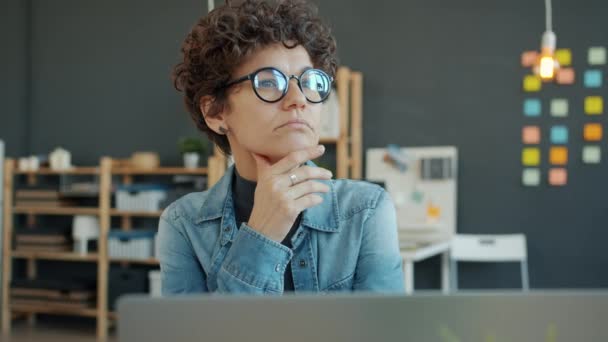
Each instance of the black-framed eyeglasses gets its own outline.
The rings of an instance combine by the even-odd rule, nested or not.
[[[290,80],[293,78],[296,79],[299,88],[302,92],[307,100],[312,103],[320,103],[327,99],[331,91],[331,85],[334,79],[323,71],[318,69],[307,69],[299,76],[292,75],[288,77],[281,71],[273,67],[265,67],[255,71],[252,73],[227,83],[224,88],[249,80],[250,80],[255,93],[263,102],[274,103],[280,101],[288,92]]]

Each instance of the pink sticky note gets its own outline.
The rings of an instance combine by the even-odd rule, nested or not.
[[[521,58],[521,63],[523,67],[533,67],[538,59],[538,53],[539,52],[531,50],[533,51],[526,51],[522,53]]]
[[[522,132],[522,139],[524,144],[539,144],[540,142],[540,128],[537,126],[524,126]]]
[[[563,69],[558,69],[556,75],[556,82],[559,84],[565,85],[569,85],[574,84],[575,78],[575,73],[573,68],[561,68]]]
[[[566,185],[567,181],[567,170],[563,168],[551,168],[549,172],[549,184],[555,186],[562,186]]]

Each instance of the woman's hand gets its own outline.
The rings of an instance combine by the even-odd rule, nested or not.
[[[314,193],[321,192],[326,192],[330,190],[327,185],[312,179],[331,179],[333,173],[321,167],[300,166],[307,161],[316,158],[323,154],[325,150],[324,146],[320,145],[308,149],[293,151],[273,165],[263,156],[253,153],[257,169],[257,184],[254,197],[254,205],[247,225],[271,239],[280,242],[284,239],[300,213],[305,209],[319,204],[323,201],[322,197]]]

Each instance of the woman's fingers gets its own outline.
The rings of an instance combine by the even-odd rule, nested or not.
[[[317,145],[317,146],[306,149],[291,152],[285,157],[272,166],[272,170],[271,172],[275,175],[279,175],[287,173],[292,170],[298,167],[304,163],[309,160],[316,159],[324,153],[325,149],[323,145]]]
[[[309,194],[316,193],[324,193],[329,192],[330,189],[328,185],[317,181],[310,180],[298,184],[290,188],[287,193],[289,198],[294,199],[298,199]]]

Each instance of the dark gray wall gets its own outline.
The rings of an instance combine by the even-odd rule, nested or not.
[[[546,87],[541,96],[545,101],[552,96],[564,96],[572,100],[570,117],[564,122],[570,130],[569,186],[561,188],[524,189],[521,185],[521,128],[528,122],[522,115],[523,94],[520,89],[523,75],[528,72],[519,66],[519,56],[523,50],[538,49],[544,26],[544,1],[422,0],[394,1],[321,1],[321,12],[333,23],[343,64],[362,70],[365,76],[364,147],[379,147],[391,142],[406,146],[457,145],[460,155],[458,231],[473,233],[497,233],[524,232],[529,240],[531,286],[536,287],[608,287],[608,257],[604,252],[604,242],[608,237],[608,203],[605,199],[607,164],[606,143],[602,143],[604,163],[600,166],[584,167],[580,159],[583,122],[592,121],[582,114],[582,97],[591,94],[579,85],[569,88]],[[554,5],[554,26],[559,46],[573,48],[575,68],[581,78],[586,62],[586,48],[596,45],[608,46],[608,2],[600,0],[571,1],[555,0]],[[518,268],[475,265],[462,265],[461,285],[465,287],[518,286]],[[438,258],[418,266],[416,284],[420,287],[439,285]],[[537,121],[543,129],[543,140],[548,140],[547,129],[554,121],[545,118]],[[542,169],[545,177],[547,168],[545,156]],[[606,95],[606,85],[599,93]]]
[[[586,118],[573,112],[567,121],[572,133],[569,186],[562,188],[523,189],[520,183],[521,128],[526,122],[521,113],[521,79],[525,72],[519,65],[519,55],[525,49],[537,49],[544,26],[543,1],[522,0],[504,1],[463,0],[459,1],[419,0],[398,1],[330,0],[318,1],[322,15],[331,23],[339,44],[341,63],[364,73],[364,144],[366,148],[395,143],[406,146],[456,145],[460,152],[459,232],[482,233],[525,232],[529,240],[531,286],[538,288],[608,286],[608,258],[601,249],[607,237],[608,213],[605,197],[606,149],[602,166],[582,167],[580,160],[580,134],[574,133]],[[42,154],[59,144],[72,151],[77,164],[95,164],[101,155],[126,156],[136,150],[159,150],[164,163],[179,163],[175,143],[179,136],[197,134],[168,78],[170,69],[177,59],[180,42],[197,17],[206,11],[206,1],[120,1],[32,0],[30,54],[14,60],[31,60],[31,91],[10,97],[29,96],[31,122],[29,136],[20,149]],[[576,68],[580,74],[586,48],[593,45],[608,45],[608,2],[600,0],[567,1],[555,0],[554,21],[559,46],[573,48]],[[508,266],[464,265],[461,269],[462,287],[518,286],[517,268]],[[438,258],[416,265],[416,286],[423,288],[439,286]],[[29,66],[17,61],[14,69],[9,61],[2,64],[20,83]],[[10,34],[9,45],[25,50],[24,33]],[[23,112],[23,101],[2,105],[2,112]],[[25,130],[18,116],[9,134]],[[23,27],[24,19],[4,23],[1,27]],[[19,6],[13,6],[12,13],[23,13]],[[585,90],[573,89],[581,99]],[[560,94],[561,89],[550,89],[549,94]],[[551,121],[542,121],[547,128]]]
[[[150,150],[159,152],[163,164],[178,164],[177,141],[180,136],[197,134],[182,106],[181,97],[173,90],[169,72],[177,59],[182,39],[198,17],[206,11],[201,1],[166,2],[161,0],[113,1],[87,1],[61,0],[57,1],[34,1],[32,17],[32,114],[31,143],[33,153],[47,153],[52,147],[60,145],[71,151],[74,159],[81,164],[96,164],[102,155],[128,157],[134,151]]]
[[[1,44],[0,63],[0,139],[5,141],[6,155],[21,155],[27,150],[28,96],[28,81],[29,55],[28,51],[29,11],[29,0],[3,0],[0,4],[0,40]]]

